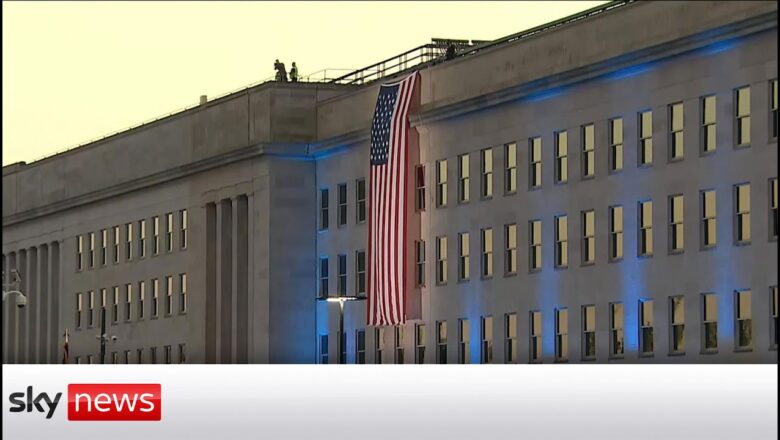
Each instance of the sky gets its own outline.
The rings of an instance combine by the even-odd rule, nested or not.
[[[597,6],[604,1],[506,2],[101,2],[2,2],[3,45],[2,165],[36,160],[198,103],[200,95],[216,96],[274,76],[273,61],[278,58],[289,68],[294,60],[303,76],[324,69],[359,69],[439,38],[493,40]]]

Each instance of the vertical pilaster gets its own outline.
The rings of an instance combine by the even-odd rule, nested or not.
[[[218,269],[219,327],[219,345],[220,355],[219,362],[224,363],[232,363],[232,357],[232,281],[233,215],[232,201],[226,198],[220,202],[218,213],[219,243]]]
[[[61,270],[60,242],[56,241],[49,244],[49,268],[50,272],[49,281],[49,300],[50,304],[49,311],[49,336],[50,340],[49,351],[49,358],[51,363],[59,363],[60,343],[59,344],[61,332],[60,327],[60,302]]]
[[[248,363],[248,271],[248,199],[246,195],[242,195],[237,198],[235,205],[236,221],[236,322],[236,363],[243,364]]]
[[[50,293],[48,280],[49,278],[49,249],[48,244],[43,244],[38,249],[38,262],[39,274],[38,279],[40,306],[38,314],[38,338],[36,356],[36,363],[44,364],[48,363],[47,354],[47,345],[50,333],[49,328],[51,324],[50,315]]]
[[[205,206],[205,242],[206,248],[205,297],[205,314],[206,318],[205,333],[205,363],[216,363],[217,345],[217,328],[216,324],[217,316],[217,275],[216,271],[217,263],[217,212],[215,203],[207,203]]]

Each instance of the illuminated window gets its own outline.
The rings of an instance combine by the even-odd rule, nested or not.
[[[750,217],[750,185],[747,184],[734,185],[735,203],[735,219],[734,223],[735,231],[735,239],[737,244],[745,244],[749,243],[751,238]]]
[[[404,328],[401,326],[394,326],[394,364],[404,364]]]
[[[447,274],[448,270],[447,263],[447,236],[436,237],[436,255],[437,261],[436,270],[437,280],[437,284],[446,284],[447,280]]]
[[[119,316],[120,291],[119,286],[118,286],[114,286],[113,289],[112,318],[112,323],[116,324],[118,322]]]
[[[531,220],[529,223],[529,267],[531,271],[541,270],[542,261],[542,233],[541,235],[542,224],[541,220]]]
[[[463,281],[470,279],[470,247],[469,238],[470,234],[466,232],[458,234],[459,242],[458,276],[458,280]]]
[[[669,105],[669,157],[670,160],[681,160],[684,156],[684,112],[683,103],[677,103]]]
[[[529,139],[529,188],[533,189],[541,187],[542,182],[541,177],[542,168],[541,141],[540,137]]]
[[[320,297],[325,298],[329,296],[329,278],[328,261],[328,257],[320,257],[319,262],[319,266],[320,271],[319,276],[320,280],[319,285],[319,291]]]
[[[365,330],[356,330],[356,364],[366,364],[366,357],[365,350],[366,352],[365,337]]]
[[[556,361],[560,362],[564,362],[568,360],[568,310],[564,308],[555,310],[555,327],[556,337],[555,341]]]
[[[425,324],[417,324],[415,327],[415,364],[425,364],[425,351],[426,329]]]
[[[327,230],[329,226],[329,190],[326,188],[322,188],[320,191],[320,230]]]
[[[347,256],[344,254],[339,254],[337,262],[338,276],[337,281],[338,295],[343,297],[347,295]]]
[[[470,355],[469,345],[470,343],[470,325],[468,319],[459,319],[459,339],[458,362],[461,364],[465,364],[469,363]]]
[[[592,210],[581,212],[582,224],[582,260],[583,264],[591,264],[595,262],[595,212]]]
[[[584,178],[593,177],[595,174],[595,128],[593,124],[589,124],[582,127],[582,175]]]
[[[505,171],[505,193],[510,194],[515,193],[517,188],[517,150],[516,143],[505,144],[505,162],[506,166]]]
[[[749,350],[752,346],[752,304],[751,299],[752,295],[750,290],[735,291],[736,346],[740,350]]]
[[[415,170],[416,194],[416,211],[424,211],[426,207],[425,169],[424,165],[418,165]]]
[[[563,131],[555,133],[555,149],[556,153],[555,172],[555,179],[556,183],[565,183],[568,179],[568,154],[567,131]]]
[[[166,216],[166,237],[165,235],[166,252],[172,252],[173,248],[173,240],[174,218],[173,213],[167,213]]]
[[[153,234],[152,241],[152,246],[153,250],[152,255],[159,255],[160,245],[159,241],[160,227],[160,221],[159,216],[152,217],[152,229],[153,227],[152,236]]]
[[[182,364],[186,363],[186,348],[185,344],[180,344],[178,345],[179,355],[179,363]]]
[[[701,212],[702,216],[701,221],[701,244],[703,248],[707,248],[716,246],[717,242],[716,215],[716,194],[715,190],[706,190],[701,192]]]
[[[717,298],[716,294],[712,293],[702,294],[702,314],[703,318],[702,323],[702,340],[703,344],[702,349],[705,352],[716,352],[718,347],[718,321]]]
[[[347,183],[343,183],[338,185],[337,190],[337,198],[338,196],[337,205],[338,208],[337,213],[337,226],[340,227],[347,225]]]
[[[120,234],[120,226],[114,226],[113,231],[113,241],[114,239],[113,246],[113,260],[115,264],[119,262],[119,256]]]
[[[319,336],[319,364],[329,364],[328,352],[329,354],[328,339],[328,334],[324,334]]]
[[[84,239],[83,235],[79,235],[78,237],[77,235],[77,270],[80,271],[83,269],[83,252],[84,248],[83,243]]]
[[[125,285],[125,321],[131,321],[132,315],[132,284],[129,283]]]
[[[493,152],[492,148],[481,150],[481,196],[483,199],[492,197],[493,193]]]
[[[356,295],[360,296],[364,296],[366,293],[366,252],[361,250],[356,252],[355,258],[356,270],[355,276],[356,282]]]
[[[158,316],[159,306],[159,279],[152,279],[152,311],[151,315],[153,319]]]
[[[639,202],[639,250],[638,254],[641,256],[651,256],[653,252],[652,215],[652,201]]]
[[[778,211],[778,178],[773,178],[769,180],[769,191],[770,195],[769,202],[769,210],[770,214],[769,223],[769,235],[770,239],[775,240],[778,238],[778,232],[780,228],[780,217]]]
[[[610,171],[618,171],[623,169],[623,118],[616,118],[609,121],[610,130],[609,134],[610,150]]]
[[[95,262],[94,256],[95,250],[95,233],[90,231],[89,236],[89,251],[88,255],[89,267],[93,269]]]
[[[624,353],[624,312],[622,303],[610,303],[610,357],[622,357]]]
[[[186,249],[187,247],[188,239],[187,235],[188,225],[188,213],[186,209],[184,209],[179,211],[180,236],[180,249]]]
[[[83,303],[83,293],[76,293],[76,307],[75,326],[78,330],[82,325]]]
[[[375,364],[383,364],[383,354],[385,347],[384,337],[385,335],[385,327],[375,328]]]
[[[173,280],[172,276],[165,276],[166,284],[166,292],[165,315],[171,315],[173,306]]]
[[[188,298],[187,273],[183,273],[179,275],[179,283],[180,287],[179,298],[179,313],[187,313]]]
[[[517,313],[509,313],[505,315],[505,363],[518,363],[517,331]]]
[[[366,202],[367,198],[366,193],[366,183],[365,179],[357,179],[356,182],[356,223],[360,224],[366,222]]]
[[[108,230],[104,228],[101,232],[101,265],[105,266],[107,263],[108,254],[107,250],[108,244]]]
[[[669,249],[670,253],[678,253],[684,251],[684,199],[682,195],[677,195],[669,197]]]
[[[89,300],[88,323],[88,327],[93,327],[94,323],[94,319],[95,297],[95,293],[94,291],[90,291],[88,292]]]
[[[101,313],[105,308],[107,304],[107,292],[105,288],[101,288],[100,291],[100,296],[101,300],[100,301]]]
[[[138,223],[139,236],[138,245],[138,252],[139,258],[145,257],[146,229],[146,220],[140,220]]]
[[[139,320],[144,318],[145,314],[145,284],[144,280],[139,282],[138,297],[138,310],[137,312]]]
[[[587,305],[582,308],[583,329],[582,354],[583,360],[596,360],[596,307],[593,305]]]
[[[778,80],[774,79],[769,82],[770,95],[769,99],[770,107],[770,138],[776,139],[778,136]]]
[[[125,231],[126,241],[125,246],[126,260],[128,261],[132,260],[133,254],[133,224],[128,222],[125,226]]]
[[[530,354],[529,358],[531,363],[539,363],[542,359],[542,315],[540,311],[531,311],[529,316],[530,320],[529,344]]]
[[[652,123],[652,111],[649,110],[639,113],[639,166],[647,165],[651,165],[653,161]]]
[[[517,224],[510,224],[505,226],[505,274],[517,274]]]
[[[465,154],[458,157],[459,182],[458,189],[458,203],[467,203],[470,199],[470,163],[468,154]]]
[[[415,243],[415,252],[416,286],[425,286],[425,261],[426,257],[425,250],[425,242],[421,240],[417,240]]]
[[[487,278],[492,277],[493,273],[493,230],[491,227],[486,229],[482,229],[481,234],[481,248],[482,253],[481,257],[482,277]]]
[[[776,350],[778,346],[778,340],[780,340],[780,329],[778,326],[778,287],[773,285],[770,289],[770,329],[771,333],[770,338],[770,348]]]
[[[436,175],[437,179],[436,194],[436,201],[437,207],[445,207],[447,204],[447,160],[441,160],[436,162]]]
[[[701,149],[703,153],[708,153],[716,150],[717,146],[716,139],[716,96],[712,95],[713,96],[706,96],[701,98]]]
[[[674,354],[681,354],[685,352],[685,322],[684,297],[680,296],[672,296],[669,301],[670,307],[670,352]]]
[[[568,265],[568,227],[567,216],[564,215],[555,217],[555,264],[557,268],[566,268]]]
[[[654,350],[653,323],[653,300],[640,300],[639,304],[640,322],[640,350],[641,354],[646,355],[652,354]]]
[[[447,343],[448,339],[447,332],[447,325],[446,321],[438,321],[436,324],[436,339],[437,345],[436,360],[438,364],[447,364]]]
[[[750,133],[750,87],[744,87],[735,90],[734,94],[735,104],[735,121],[736,147],[742,147],[749,146],[751,140]]]
[[[491,316],[481,317],[481,363],[488,364],[493,362],[493,319]]]

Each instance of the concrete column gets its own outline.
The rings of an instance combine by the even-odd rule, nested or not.
[[[249,194],[247,198],[247,267],[253,270],[248,270],[247,289],[247,305],[246,309],[247,317],[247,362],[255,362],[256,357],[255,348],[256,330],[254,322],[258,317],[253,314],[255,303],[255,286],[254,253],[255,249],[254,232],[254,204],[255,202],[253,194]]]
[[[38,256],[39,252],[37,247],[30,247],[28,251],[28,289],[25,293],[28,297],[28,311],[29,315],[28,324],[28,336],[26,360],[29,363],[37,363],[37,356],[38,336],[40,332],[40,316],[42,301],[39,285],[39,265]]]
[[[216,325],[217,313],[217,275],[216,271],[217,227],[217,212],[215,203],[207,203],[205,206],[205,245],[206,249],[205,294],[205,315],[206,319],[205,332],[205,363],[216,363],[217,343],[217,329]]]
[[[218,245],[219,250],[217,260],[218,266],[219,341],[220,363],[232,363],[232,357],[232,280],[233,214],[232,200],[228,199],[220,200],[217,219],[219,236]]]
[[[222,363],[237,363],[237,355],[238,325],[237,321],[240,314],[237,298],[239,294],[239,279],[238,268],[240,264],[238,260],[238,249],[240,245],[241,238],[238,231],[238,226],[240,214],[238,208],[238,197],[235,196],[230,198],[230,210],[231,214],[230,231],[231,236],[230,245],[230,257],[231,261],[230,272],[230,277],[231,285],[229,298],[224,300],[229,306],[232,319],[230,319],[230,345],[231,347],[229,360]]]
[[[236,285],[235,289],[236,293],[236,362],[242,364],[248,363],[248,309],[248,281],[249,277],[248,270],[248,199],[246,195],[242,195],[237,198],[235,205],[236,221],[236,233],[235,237],[236,241]]]
[[[59,339],[64,330],[60,328],[60,302],[61,271],[60,242],[56,241],[49,244],[49,300],[50,304],[49,311],[49,336],[50,340],[49,351],[49,358],[51,363],[59,363],[60,346]]]
[[[50,334],[49,327],[51,325],[50,318],[50,295],[48,279],[49,277],[49,251],[48,244],[43,244],[38,249],[38,264],[39,270],[38,285],[40,305],[38,316],[38,338],[36,356],[36,363],[48,363],[47,354],[47,346]]]
[[[8,363],[9,359],[10,335],[10,327],[9,329],[12,306],[9,298],[8,303],[2,303],[2,331],[3,335],[2,340],[2,348],[3,346],[2,359],[3,363]],[[10,282],[11,278],[10,269],[10,262],[11,258],[10,255],[2,254],[2,269],[4,277],[3,282]]]
[[[17,326],[15,334],[18,335],[16,350],[16,358],[15,363],[27,363],[27,337],[28,333],[27,328],[29,319],[28,318],[30,305],[28,300],[28,306],[21,310],[17,308]],[[19,255],[19,260],[18,269],[22,279],[19,289],[27,295],[29,301],[29,276],[28,251],[25,249],[21,249]]]

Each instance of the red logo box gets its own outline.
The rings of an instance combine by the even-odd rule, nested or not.
[[[161,421],[161,384],[68,384],[68,420],[73,421]]]

